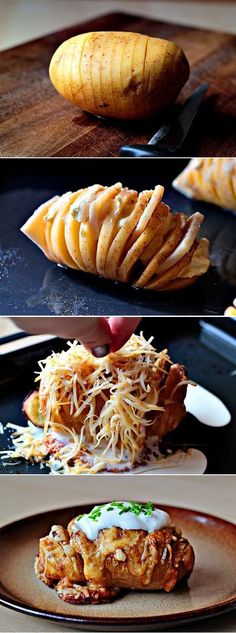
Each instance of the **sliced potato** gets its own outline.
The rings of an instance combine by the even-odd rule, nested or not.
[[[176,214],[173,219],[172,226],[171,230],[167,233],[166,238],[163,244],[157,253],[153,257],[145,269],[140,277],[137,281],[135,285],[138,287],[146,287],[148,283],[151,279],[154,274],[158,275],[160,266],[165,259],[171,254],[178,244],[182,236],[183,232],[182,220],[180,214]]]
[[[121,119],[140,119],[151,117],[174,101],[188,78],[189,74],[189,64],[181,48],[174,42],[137,33],[113,31],[83,33],[73,37],[61,44],[52,57],[49,69],[49,74],[52,82],[57,91],[65,98],[87,111],[96,115]]]
[[[172,184],[179,191],[188,197],[205,201],[236,212],[236,158],[197,158],[191,159],[186,168],[177,176]]]
[[[76,197],[78,192],[73,193],[69,192],[61,196],[60,202],[60,207],[52,222],[50,234],[50,239],[51,245],[56,261],[71,268],[79,269],[78,267],[70,255],[66,244],[65,237],[65,220],[68,213],[71,205]]]
[[[203,214],[195,213],[190,218],[180,213],[172,215],[169,207],[162,202],[163,187],[156,186],[154,190],[144,191],[139,194],[135,191],[128,189],[119,182],[109,187],[93,185],[73,193],[68,193],[43,205],[28,222],[28,228],[23,227],[24,232],[43,249],[46,255],[58,263],[107,278],[133,284],[138,287],[156,290],[167,289],[178,278],[195,278],[205,273],[209,266],[209,256],[208,241],[204,237],[198,243],[197,238],[203,218]],[[187,282],[177,283],[175,287],[182,287]],[[133,282],[135,275],[139,277]]]
[[[49,259],[51,259],[50,253],[48,250],[46,241],[45,236],[45,219],[49,211],[52,206],[59,198],[59,196],[55,196],[49,200],[38,207],[33,214],[25,223],[20,230],[40,248]]]
[[[170,268],[166,271],[150,284],[146,285],[146,288],[154,290],[160,290],[166,287],[172,280],[176,278],[181,271],[188,265],[197,247],[198,243],[196,241],[192,246],[189,252],[188,252],[176,263]]]
[[[145,192],[139,193],[139,195],[136,203],[132,212],[129,217],[119,229],[109,249],[106,261],[105,276],[111,279],[117,279],[117,274],[118,268],[126,249],[126,245],[145,207],[146,196]]]
[[[45,415],[44,417],[40,410],[39,395],[39,391],[35,390],[28,396],[24,400],[22,409],[23,413],[27,418],[29,420],[35,425],[39,427],[44,427],[45,419]]]

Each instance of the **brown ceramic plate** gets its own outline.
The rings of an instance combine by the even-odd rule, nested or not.
[[[55,510],[23,519],[0,528],[0,603],[18,611],[66,624],[77,625],[83,630],[111,631],[156,630],[178,623],[178,624],[221,613],[236,607],[236,526],[222,519],[196,511],[166,506],[165,510],[170,513],[173,523],[180,527],[193,546],[196,554],[196,563],[188,584],[179,585],[172,593],[156,592],[131,592],[125,594],[111,604],[99,605],[74,606],[62,602],[58,597],[56,591],[45,586],[34,574],[34,558],[38,548],[38,538],[47,534],[52,524],[59,523],[65,526],[74,515],[89,511],[92,506],[78,506],[70,508]]]

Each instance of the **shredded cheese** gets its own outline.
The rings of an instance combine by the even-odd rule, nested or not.
[[[4,452],[4,459],[23,457],[28,460],[47,463],[53,473],[74,474],[106,470],[127,470],[139,463],[145,448],[147,427],[153,424],[159,411],[164,411],[164,406],[159,404],[159,398],[167,372],[166,364],[171,363],[166,349],[158,353],[152,345],[152,337],[147,342],[141,332],[140,336],[133,335],[122,349],[103,358],[94,358],[79,342],[68,343],[68,350],[53,354],[39,362],[39,371],[36,380],[40,382],[39,391],[40,412],[45,418],[44,429],[40,429],[29,422],[27,427],[7,425],[15,431],[12,437],[13,449]]]

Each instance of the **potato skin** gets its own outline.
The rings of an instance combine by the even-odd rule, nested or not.
[[[73,596],[73,588],[78,587],[77,582],[84,586],[108,590],[117,589],[129,589],[146,591],[163,589],[167,592],[171,591],[182,578],[188,578],[192,572],[195,560],[195,554],[192,546],[177,527],[170,526],[148,533],[143,530],[130,530],[113,527],[100,530],[95,541],[90,541],[80,529],[73,534],[73,526],[76,519],[71,520],[66,531],[62,526],[54,525],[51,529],[50,534],[39,541],[39,557],[37,557],[35,570],[38,577],[49,586],[54,586],[61,594],[60,589],[64,587],[71,588],[71,595],[68,599],[69,602],[81,602],[81,594],[77,601]],[[117,550],[126,556],[124,560],[117,560]],[[92,596],[88,596],[90,603]],[[68,544],[70,548],[68,556]],[[63,595],[59,596],[64,599]]]
[[[142,119],[151,117],[174,101],[189,77],[189,64],[181,48],[173,42],[136,33],[115,32],[90,32],[73,37],[61,44],[52,57],[49,69],[50,78],[57,91],[65,98],[84,110],[96,115],[120,119]]]
[[[45,423],[45,418],[40,412],[40,408],[39,393],[36,389],[24,399],[22,408],[22,412],[26,417],[26,418],[32,422],[35,426],[43,428]]]

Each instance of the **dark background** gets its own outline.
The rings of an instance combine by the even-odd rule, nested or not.
[[[192,317],[184,318],[143,318],[136,332],[143,330],[145,337],[154,336],[154,344],[159,351],[167,347],[172,360],[184,364],[188,369],[189,377],[208,389],[222,400],[231,412],[232,419],[229,425],[221,428],[213,428],[205,426],[188,413],[179,428],[164,439],[172,447],[195,447],[202,451],[207,456],[208,462],[207,473],[236,473],[236,375],[231,375],[236,366],[217,353],[222,351],[217,347],[217,351],[212,351],[200,342],[201,320]],[[7,355],[4,360],[0,377],[0,421],[5,425],[8,421],[17,424],[25,424],[25,418],[21,412],[23,399],[35,388],[34,381],[34,372],[38,370],[38,361],[53,351],[59,351],[67,348],[66,341],[56,339],[46,344],[41,344],[34,348]],[[6,474],[29,473],[48,474],[47,469],[40,470],[39,466],[21,462],[15,466],[10,465],[4,468],[0,460],[0,473]],[[236,321],[229,318],[216,318],[204,320],[226,331],[236,340]],[[0,435],[0,447],[2,451],[11,445],[9,430],[4,435]]]

